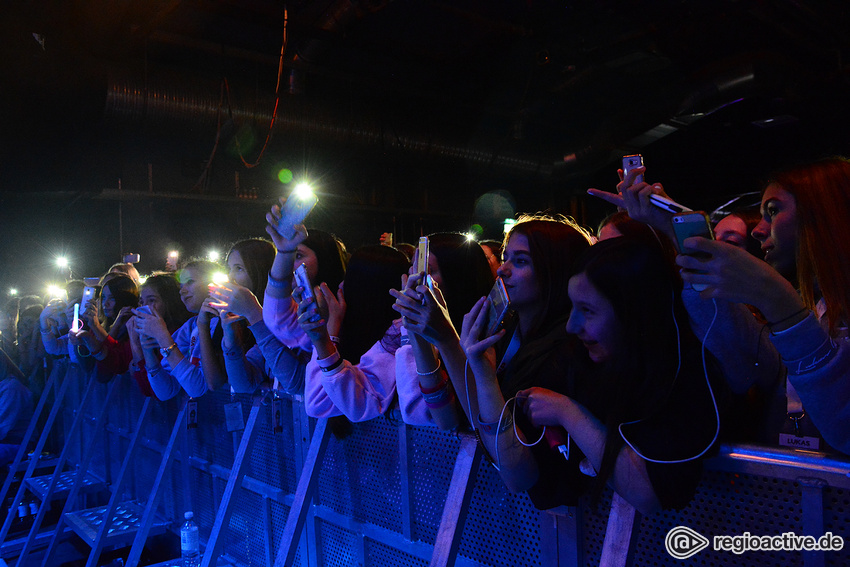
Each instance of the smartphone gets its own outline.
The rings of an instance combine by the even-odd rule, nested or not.
[[[291,192],[280,211],[281,215],[276,227],[278,231],[284,238],[289,239],[294,238],[296,234],[295,225],[301,224],[317,203],[318,199],[314,193],[304,194],[298,194]]]
[[[100,287],[97,283],[99,282],[99,278],[85,278],[84,281],[85,285],[80,306],[81,310],[85,311],[90,301],[91,301],[97,298]]]
[[[128,254],[125,254],[123,258],[123,262],[126,263],[134,264],[139,262],[140,260],[140,255],[137,253],[132,253]]]
[[[416,270],[416,274],[424,272],[428,274],[429,254],[429,239],[426,235],[419,238],[418,248],[418,252]]]
[[[152,311],[150,307],[151,306],[145,305],[144,306],[140,306],[136,308],[136,311],[152,315]]]
[[[496,281],[488,296],[489,301],[487,337],[492,335],[503,329],[512,327],[514,312],[511,310],[510,299],[501,276]]]
[[[632,155],[627,155],[622,157],[622,168],[625,176],[633,169],[644,166],[643,156],[640,154],[634,154]],[[644,181],[644,176],[641,174],[635,178],[634,183],[640,183]]]
[[[683,243],[685,239],[694,236],[700,236],[713,240],[714,236],[708,216],[703,211],[692,211],[672,215],[672,224],[676,239],[679,252],[699,258],[708,258],[711,256],[703,252],[698,252],[688,253]],[[698,291],[702,291],[708,287],[706,284],[693,284],[693,288]],[[695,273],[701,273],[696,270]]]
[[[295,280],[296,286],[299,286],[303,288],[302,297],[303,299],[315,297],[314,296],[313,290],[304,264],[300,264],[295,270]]]
[[[692,210],[672,200],[656,194],[653,194],[649,196],[651,204],[663,210],[676,214],[686,212],[692,212]]]
[[[302,299],[313,298],[314,294],[313,289],[311,284],[304,264],[300,264],[294,271],[296,287],[297,286],[303,287]],[[309,321],[315,322],[319,320],[320,315],[316,313]]]

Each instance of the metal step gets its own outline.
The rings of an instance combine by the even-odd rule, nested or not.
[[[145,507],[135,502],[124,502],[117,506],[112,523],[105,538],[104,545],[118,547],[131,544],[140,526]],[[102,523],[107,506],[101,506],[69,513],[65,515],[65,521],[88,545],[92,546]],[[165,532],[169,525],[168,521],[156,514],[148,536],[154,536]]]
[[[64,499],[69,494],[77,475],[77,471],[73,470],[60,473],[50,500]],[[45,475],[43,476],[28,478],[25,482],[27,489],[43,501],[47,493],[48,489],[54,475]],[[98,492],[106,489],[106,483],[101,479],[91,473],[87,473],[83,480],[83,484],[80,490],[83,493],[87,493]]]

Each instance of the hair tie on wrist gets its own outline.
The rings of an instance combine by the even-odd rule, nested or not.
[[[424,373],[419,372],[417,368],[417,374],[420,376],[428,376],[432,375],[436,373],[440,370],[441,366],[441,362],[438,358],[436,368],[435,368],[431,371]]]
[[[336,345],[337,345],[340,343],[340,339],[338,336],[330,335],[329,336],[329,340]]]

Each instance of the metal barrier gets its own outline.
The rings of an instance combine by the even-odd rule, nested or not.
[[[184,510],[193,510],[206,546],[203,564],[270,565],[276,563],[301,567],[352,566],[543,566],[615,564],[682,565],[664,550],[665,535],[675,526],[685,525],[705,536],[794,532],[798,534],[850,536],[850,460],[797,452],[753,447],[723,447],[720,455],[710,461],[694,500],[686,509],[640,518],[606,494],[596,507],[586,500],[579,507],[540,513],[525,496],[509,493],[492,467],[482,463],[474,441],[430,428],[408,426],[390,416],[355,425],[352,434],[341,441],[329,433],[325,423],[306,418],[300,397],[284,399],[281,434],[272,431],[272,405],[267,397],[236,396],[249,423],[239,436],[226,432],[224,406],[232,401],[229,392],[212,392],[198,399],[198,428],[186,430],[175,446],[174,460],[161,482],[163,495],[158,510],[177,534]],[[121,496],[131,500],[146,502],[181,404],[152,401],[147,427],[138,441],[138,455],[122,484]],[[117,479],[144,400],[132,379],[119,377],[103,431],[104,462],[95,461],[91,468],[100,478]],[[747,565],[850,565],[850,549],[827,553],[751,552],[744,555],[706,549],[690,560],[704,566]],[[68,424],[72,423],[82,385],[72,384],[63,413]],[[81,457],[95,432],[83,428],[77,439],[67,439]]]

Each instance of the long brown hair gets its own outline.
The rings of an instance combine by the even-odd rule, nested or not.
[[[562,216],[558,217],[539,215],[522,215],[506,236],[504,242],[505,248],[512,234],[522,234],[528,238],[530,256],[540,288],[541,308],[529,329],[523,329],[523,338],[533,338],[539,333],[545,333],[555,324],[565,323],[571,306],[567,291],[569,279],[573,274],[573,266],[578,257],[592,244],[591,235],[573,220]]]
[[[798,240],[796,258],[797,276],[802,298],[807,308],[814,309],[817,302],[816,291],[819,290],[826,304],[826,315],[830,330],[833,334],[838,324],[850,322],[850,228],[850,161],[842,157],[834,157],[788,169],[774,176],[770,181],[794,195],[798,220]]]

